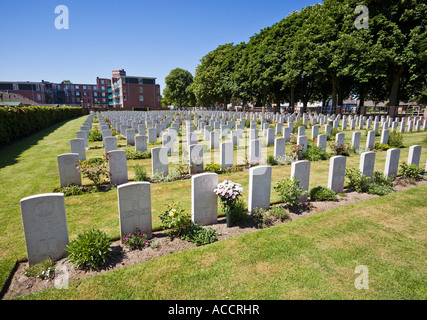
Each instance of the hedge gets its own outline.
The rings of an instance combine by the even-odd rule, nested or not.
[[[53,124],[76,117],[83,115],[81,107],[53,107],[31,106],[29,107],[0,107],[0,147],[1,147],[21,138],[27,137],[37,131],[44,129]]]

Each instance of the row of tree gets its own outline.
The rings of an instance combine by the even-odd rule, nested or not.
[[[182,69],[173,69],[166,79],[164,94],[165,102],[180,107],[225,105],[233,101],[254,102],[259,106],[288,102],[292,107],[297,100],[302,102],[305,109],[309,101],[321,101],[325,104],[331,100],[335,108],[350,96],[359,99],[362,106],[367,99],[376,102],[388,101],[388,106],[397,106],[400,101],[416,101],[420,104],[427,104],[427,33],[426,28],[427,6],[424,0],[395,0],[391,1],[373,0],[326,0],[321,4],[313,5],[292,13],[284,19],[252,36],[247,43],[221,45],[204,56],[195,70],[194,80],[191,73]]]

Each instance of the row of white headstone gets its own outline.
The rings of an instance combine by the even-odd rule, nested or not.
[[[41,262],[47,257],[58,259],[64,256],[66,246],[68,242],[68,232],[64,196],[61,192],[31,196],[20,200],[28,258],[30,265]],[[117,189],[120,227],[120,236],[135,232],[137,227],[151,238],[152,235],[151,194],[151,184],[147,182],[132,182],[119,185]],[[214,191],[218,184],[218,175],[214,173],[202,173],[191,176],[191,209],[192,221],[200,225],[208,225],[216,223],[218,218],[218,199]],[[270,205],[270,198],[272,175],[272,166],[256,166],[249,170],[248,209],[251,213],[254,208],[268,209]],[[346,156],[335,156],[330,159],[328,187],[336,193],[343,192],[346,167]],[[297,179],[302,190],[308,191],[310,175],[310,161],[303,160],[292,163],[291,177]],[[388,149],[384,173],[386,177],[397,176],[400,153],[400,149]],[[376,152],[366,152],[361,154],[359,168],[362,174],[371,177],[374,171]],[[411,146],[409,150],[408,163],[419,165],[421,153],[421,146]],[[307,195],[300,197],[300,201],[307,201]]]

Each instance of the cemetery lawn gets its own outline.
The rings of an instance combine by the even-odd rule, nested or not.
[[[291,243],[299,244],[296,248],[285,249],[290,250],[285,256],[292,255],[302,249],[306,250],[311,249],[313,244],[303,237],[292,238],[289,234],[278,237],[283,241],[277,243],[275,238],[282,228],[293,228],[294,222],[286,226],[258,232],[253,235],[241,238],[247,240],[231,240],[223,244],[219,243],[187,252],[136,266],[136,270],[148,268],[151,277],[147,283],[153,283],[154,279],[162,279],[161,275],[170,274],[170,278],[159,282],[160,288],[148,287],[144,293],[137,293],[132,291],[133,285],[129,285],[129,295],[125,289],[112,293],[105,292],[97,294],[95,289],[93,298],[102,298],[105,293],[107,299],[121,299],[114,294],[122,295],[124,299],[128,297],[139,298],[139,294],[145,294],[144,298],[201,298],[208,294],[213,298],[226,298],[231,286],[220,287],[225,280],[221,280],[223,267],[230,267],[236,263],[235,268],[249,257],[258,257],[252,263],[260,262],[256,266],[247,263],[245,269],[241,271],[236,270],[233,278],[226,281],[236,281],[240,279],[246,283],[246,272],[253,266],[259,273],[253,280],[257,282],[257,277],[264,278],[260,269],[265,269],[267,275],[279,268],[279,279],[287,275],[285,271],[294,269],[293,260],[286,260],[280,261],[276,264],[265,264],[264,258],[268,263],[268,256],[276,246],[280,249],[284,249],[286,244],[283,239],[292,239]],[[26,257],[26,249],[19,202],[22,198],[43,193],[50,193],[59,186],[59,178],[57,160],[58,155],[70,152],[69,140],[76,137],[76,133],[87,117],[87,115],[76,119],[60,123],[0,150],[0,197],[1,201],[0,214],[0,285],[3,286],[13,268],[16,261]],[[69,235],[70,241],[75,239],[79,234],[92,229],[99,229],[107,233],[110,238],[118,238],[120,233],[119,226],[117,196],[117,189],[106,192],[67,197],[65,199]],[[417,229],[424,226],[420,217],[416,216],[427,207],[426,199],[421,194],[427,191],[425,186],[403,193],[398,193],[382,198],[374,200],[373,208],[390,206],[390,214],[396,215],[396,221],[400,221],[401,216],[406,217],[401,228]],[[163,183],[151,184],[153,230],[159,230],[161,226],[159,215],[167,209],[167,205],[179,200],[189,213],[191,209],[191,179]],[[422,166],[427,162],[425,132],[404,133],[404,143],[406,147],[401,150],[400,162],[407,161],[409,146],[414,145],[421,145],[423,149],[420,162]],[[310,188],[320,185],[327,187],[329,160],[311,163]],[[331,256],[315,258],[315,254],[320,248],[316,248],[307,259],[307,265],[303,269],[310,273],[319,270],[323,272],[329,271],[326,262],[335,262]],[[244,191],[243,198],[247,204],[249,179],[248,170],[239,172],[219,175],[219,183],[227,179],[242,184]],[[273,188],[278,181],[290,176],[291,166],[273,166],[271,198],[271,203],[279,203],[279,198]],[[414,250],[406,251],[390,260],[393,264],[400,263],[410,263],[410,268],[420,273],[425,270],[416,260],[410,261],[407,256],[413,252],[417,252],[421,255],[422,250],[418,244],[414,244]],[[372,248],[367,251],[374,250],[373,258],[377,259],[376,254],[380,254],[377,250],[386,250],[378,237],[382,234],[378,231],[378,235],[367,227],[372,225],[366,221],[367,234],[362,227],[359,234],[350,236],[359,239],[364,243],[369,240],[372,232],[378,248]],[[205,281],[212,280],[219,281],[220,288],[212,288],[202,295],[202,288],[207,289],[208,283],[194,289],[184,291],[187,282],[194,286],[193,281]],[[210,256],[201,260],[195,264],[195,268],[187,269],[188,274],[181,274],[179,267],[184,260],[193,261],[192,253],[198,258],[204,252],[208,252]],[[129,181],[133,180],[134,175],[133,168],[137,163],[145,167],[149,176],[151,172],[151,159],[142,160],[128,160]],[[89,142],[91,149],[86,152],[87,158],[103,156],[102,142]],[[262,285],[252,293],[245,296],[245,292],[249,292],[252,285],[247,282],[247,288],[242,291],[242,298],[262,296],[266,286]],[[386,151],[379,151],[376,156],[375,171],[383,171],[386,155]],[[100,280],[86,280],[81,283],[89,283],[87,292],[75,295],[83,299],[92,298],[90,287]],[[347,159],[347,168],[358,166],[360,156],[353,155]],[[212,260],[214,270],[212,275],[203,269],[199,270],[198,265],[203,264],[208,264]],[[234,259],[221,260],[222,250],[237,254]],[[322,235],[319,241],[339,236],[341,232],[331,230],[332,234]],[[410,243],[412,235],[415,242],[425,241],[422,237],[418,238],[409,231],[409,237],[401,244]],[[391,232],[388,237],[392,243],[400,243],[399,235]],[[368,214],[379,209],[365,209],[364,204],[357,204],[360,211]],[[175,281],[185,287],[173,292],[168,284],[175,285]],[[341,254],[338,248],[345,245],[337,237],[336,260]],[[108,279],[107,283],[119,282],[116,278],[106,275],[97,279]],[[250,253],[252,249],[248,251],[238,249],[245,247],[240,241],[247,242],[247,247],[256,249],[257,253]],[[62,294],[71,296],[74,289],[60,293],[56,292],[50,293],[53,297]],[[380,294],[385,296],[392,295],[399,296],[399,291],[391,292],[395,289]],[[400,272],[401,269],[386,270],[391,273],[390,282],[394,279],[394,272]],[[265,252],[257,251],[264,245],[268,247],[271,242],[272,247]],[[354,268],[359,264],[355,264],[349,272],[349,277],[354,280]],[[368,298],[377,296],[372,289],[366,293]],[[362,130],[361,145],[365,145],[366,137]],[[344,272],[333,263],[331,269],[338,269],[337,274]],[[346,142],[351,139],[351,132],[346,130]],[[132,273],[132,268],[125,268],[122,274]],[[300,293],[302,298],[306,297],[308,293],[302,289]],[[267,154],[273,154],[273,146],[269,146]],[[416,198],[409,196],[417,191],[420,196]],[[311,138],[311,130],[307,129],[305,134]],[[300,282],[297,277],[300,270],[294,275],[296,283]],[[213,263],[217,259],[222,262],[219,266]],[[126,143],[123,139],[118,141],[119,146]],[[298,297],[298,293],[294,292],[288,296]],[[409,283],[400,285],[407,286],[411,283],[412,279],[408,278]],[[286,295],[288,290],[284,289],[280,294]],[[338,212],[342,212],[348,209],[337,208]],[[273,296],[272,292],[264,295],[266,297]],[[412,294],[407,290],[403,296]],[[235,298],[237,291],[229,296]],[[298,222],[299,226],[309,222]],[[180,262],[174,267],[175,259]],[[110,291],[116,291],[113,284]],[[417,291],[413,293],[419,296],[421,292]],[[276,260],[275,253],[270,259]],[[149,145],[149,149],[154,147],[159,145]],[[370,265],[362,261],[360,264]],[[383,209],[379,214],[382,218]],[[381,138],[376,137],[376,143]],[[129,284],[123,284],[124,289]],[[243,283],[235,286],[241,287]],[[384,206],[381,201],[386,201]],[[268,238],[271,233],[273,238]],[[129,275],[129,280],[134,276]],[[277,256],[283,256],[283,252]],[[271,279],[273,283],[277,280]],[[82,181],[87,184],[87,180]],[[193,275],[196,280],[192,280]]]
[[[427,269],[425,262],[427,251],[425,234],[426,226],[426,200],[427,184],[408,190],[334,209],[309,217],[211,244],[109,272],[72,283],[65,290],[51,289],[21,297],[21,299],[109,299],[113,300],[154,299],[222,299],[259,299],[427,299]],[[355,268],[360,265],[368,267],[369,289],[355,289],[355,279],[361,274],[355,273]]]

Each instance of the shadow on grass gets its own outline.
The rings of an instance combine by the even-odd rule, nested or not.
[[[49,135],[69,121],[77,119],[78,118],[72,118],[57,123],[39,131],[34,133],[28,137],[22,138],[11,143],[5,146],[0,148],[0,169],[18,163],[17,159],[19,156],[21,154],[32,147],[38,144],[39,141],[44,139],[45,137]]]

